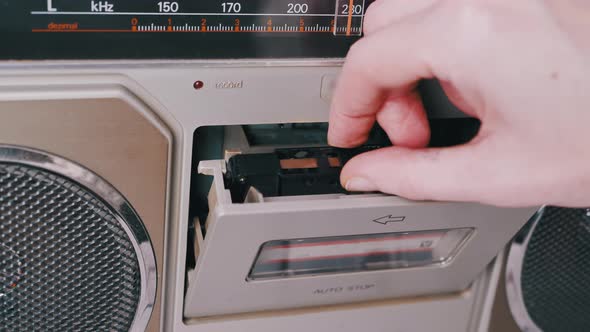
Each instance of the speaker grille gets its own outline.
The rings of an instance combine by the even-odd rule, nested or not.
[[[527,311],[531,318],[542,331],[590,331],[590,217],[586,209],[567,209],[552,207],[546,207],[528,242],[523,262],[521,278],[522,296]]]
[[[141,279],[138,259],[132,242],[112,211],[92,193],[67,178],[35,167],[12,163],[0,163],[0,331],[126,331],[130,329],[140,301]]]

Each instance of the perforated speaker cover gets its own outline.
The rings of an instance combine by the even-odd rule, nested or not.
[[[145,328],[153,302],[155,288],[154,259],[145,229],[129,205],[113,188],[90,172],[68,161],[35,151],[0,145],[0,331],[127,331],[133,328]]]
[[[590,331],[590,209],[569,209],[553,207],[544,207],[530,224],[528,229],[515,239],[508,258],[506,281],[510,308],[520,328],[526,331]]]

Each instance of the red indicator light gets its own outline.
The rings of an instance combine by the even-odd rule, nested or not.
[[[193,85],[194,89],[197,90],[198,90],[204,87],[204,83],[201,81],[195,81]]]

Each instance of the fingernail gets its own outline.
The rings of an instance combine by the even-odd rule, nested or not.
[[[375,191],[378,189],[377,188],[373,183],[368,180],[364,178],[359,177],[355,177],[348,180],[345,184],[345,189],[348,191],[357,191],[364,192]]]

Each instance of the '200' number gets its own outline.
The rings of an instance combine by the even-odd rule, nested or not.
[[[304,3],[288,3],[288,8],[287,13],[290,14],[304,14],[308,12],[309,8],[310,7],[306,4]]]

